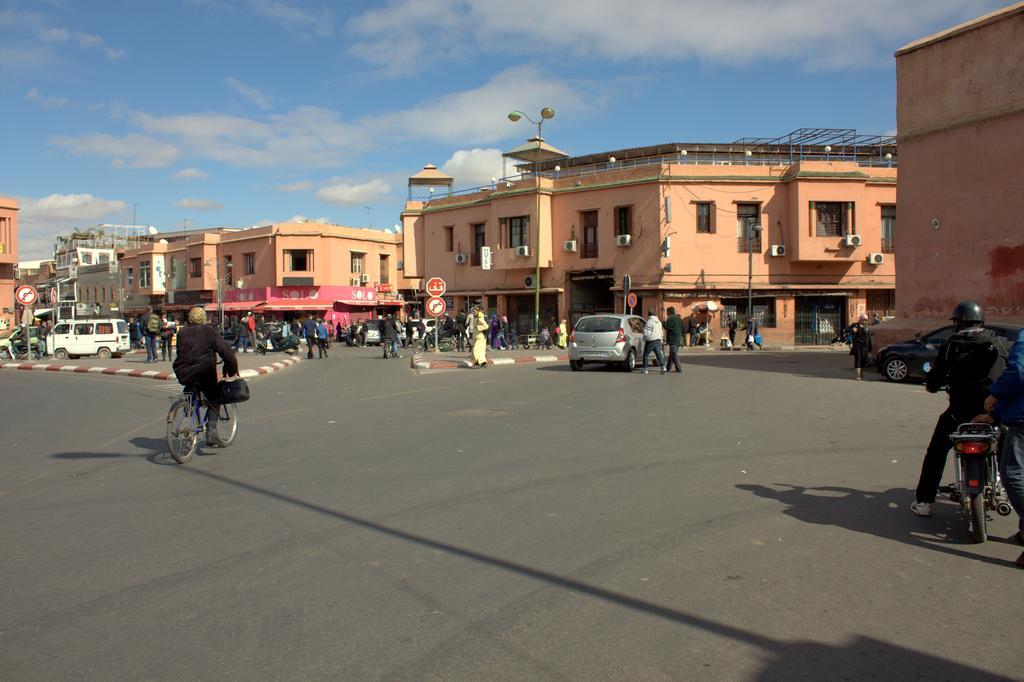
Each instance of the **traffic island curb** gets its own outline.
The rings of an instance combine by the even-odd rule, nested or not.
[[[568,355],[540,355],[538,356],[524,356],[491,358],[487,360],[488,367],[495,367],[525,364],[537,364],[559,362],[568,360]],[[438,360],[434,361],[424,360],[422,355],[414,354],[411,359],[410,365],[412,369],[422,370],[453,369],[473,369],[473,364],[468,360]]]
[[[126,368],[100,367],[34,362],[9,362],[0,364],[0,370],[14,370],[71,373],[71,374],[93,374],[148,379],[160,381],[170,381],[175,379],[174,373],[170,371],[146,370]],[[239,374],[242,378],[249,379],[279,371],[297,363],[302,359],[298,357],[291,357],[278,362],[252,369],[241,370]]]

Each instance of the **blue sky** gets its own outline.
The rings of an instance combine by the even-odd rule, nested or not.
[[[138,221],[165,230],[214,226],[247,226],[302,216],[355,226],[376,226],[391,226],[398,220],[408,177],[429,161],[453,174],[457,187],[473,186],[500,172],[500,151],[518,145],[533,132],[525,120],[513,125],[505,116],[513,108],[535,115],[546,105],[558,112],[544,127],[544,139],[573,155],[671,141],[727,141],[746,136],[778,136],[798,127],[851,127],[867,133],[889,133],[896,128],[894,50],[911,40],[985,13],[1004,3],[975,0],[718,0],[710,3],[681,0],[494,0],[400,0],[376,3],[285,0],[0,0],[0,88],[4,104],[0,194],[21,200],[22,258],[47,256],[54,234],[76,226],[129,221],[135,203]]]

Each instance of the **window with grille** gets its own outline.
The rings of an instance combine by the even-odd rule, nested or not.
[[[816,229],[816,236],[823,237],[834,237],[846,235],[848,231],[847,202],[814,202]]]
[[[151,286],[151,270],[150,266],[151,262],[148,260],[143,260],[139,262],[139,272],[140,286],[145,288]]]
[[[385,284],[389,283],[389,255],[379,255],[379,265],[380,271],[378,283]]]
[[[482,261],[482,250],[486,243],[486,223],[481,223],[472,225],[474,242],[474,251],[472,255],[472,266],[480,266]]]
[[[896,206],[883,206],[881,209],[881,221],[882,253],[895,253],[895,234],[896,210]]]
[[[203,274],[202,258],[191,258],[189,261],[189,276],[192,278],[201,278]]]
[[[722,298],[722,310],[719,316],[721,328],[727,328],[730,315],[734,318],[741,327],[745,326],[746,320],[749,316],[747,312],[747,298]],[[776,328],[776,302],[774,297],[755,297],[753,299],[753,317],[757,320],[759,327],[770,328]]]
[[[255,253],[245,253],[245,275],[251,275],[255,274]]]
[[[363,274],[364,254],[355,252],[352,252],[350,259],[350,269],[352,274],[358,275]]]
[[[632,206],[622,206],[614,208],[614,213],[616,236],[627,235],[632,235]]]
[[[742,253],[753,252],[759,254],[762,250],[761,235],[763,231],[754,229],[755,226],[760,224],[760,204],[750,203],[746,204],[737,204],[737,229],[738,251]]]
[[[454,226],[444,226],[445,240],[445,248],[446,252],[454,252]]]
[[[713,232],[712,219],[712,208],[713,204],[710,202],[701,202],[696,204],[696,231],[699,233],[707,233],[709,234]]]
[[[519,216],[500,219],[501,231],[503,235],[507,235],[507,245],[511,248],[529,245],[529,216]]]
[[[581,222],[583,226],[583,243],[581,251],[581,257],[586,258],[598,258],[598,211],[586,211],[581,214]]]
[[[296,250],[284,250],[285,261],[288,266],[288,270],[292,271],[307,272],[312,270],[313,254],[311,250],[300,249]]]

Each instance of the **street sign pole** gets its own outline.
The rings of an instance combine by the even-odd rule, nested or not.
[[[624,307],[623,311],[625,312],[629,306],[628,306],[627,302],[631,287],[631,278],[629,274],[625,274],[623,278],[623,297]],[[630,315],[633,310],[629,310]]]

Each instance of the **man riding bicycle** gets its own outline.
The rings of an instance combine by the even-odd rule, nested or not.
[[[238,375],[238,363],[234,352],[215,328],[208,325],[205,310],[199,306],[189,310],[187,326],[179,329],[177,339],[177,357],[172,364],[177,380],[189,391],[198,392],[205,397],[210,407],[207,414],[207,426],[210,431],[215,431],[220,409],[217,370],[217,355],[224,360],[224,377],[230,377]]]

